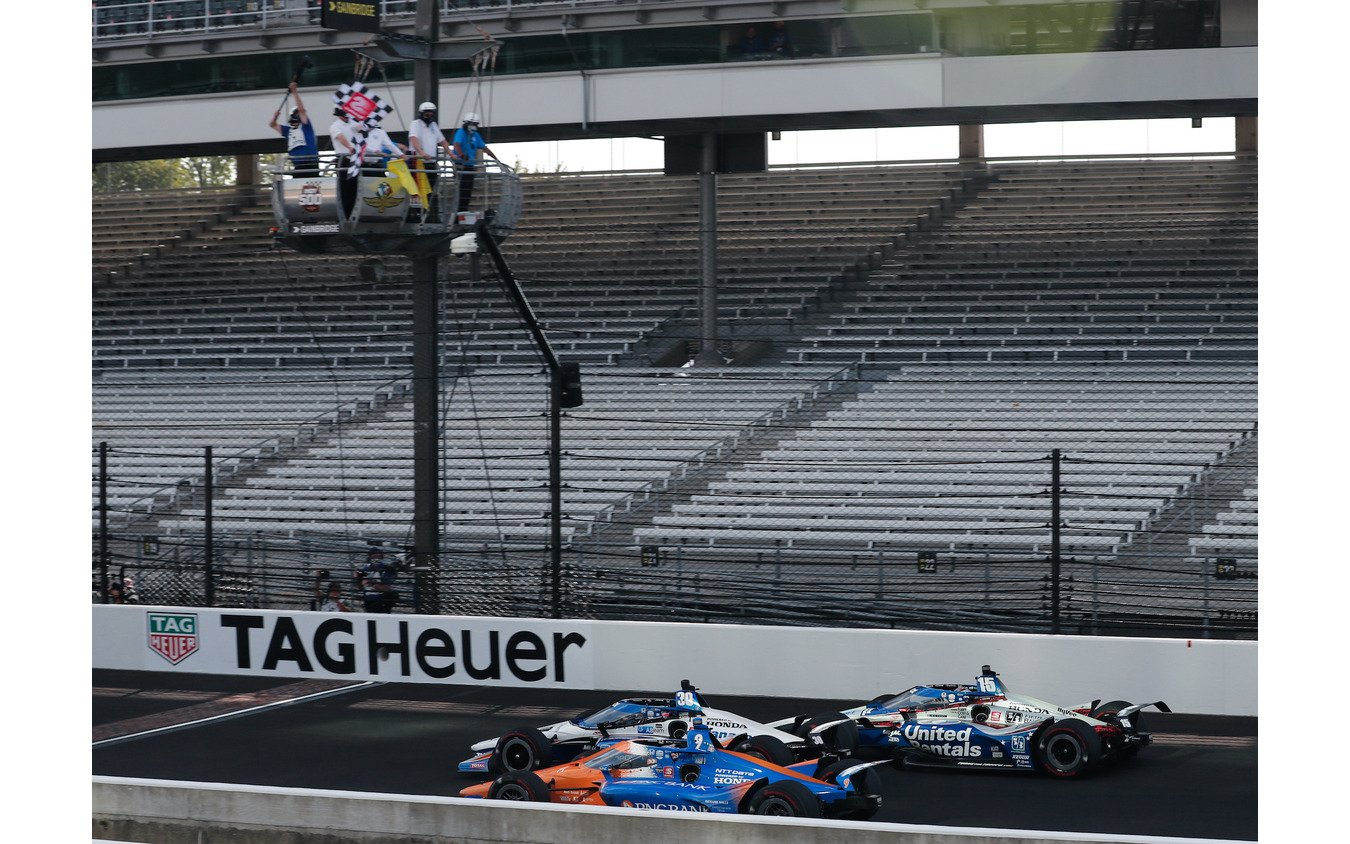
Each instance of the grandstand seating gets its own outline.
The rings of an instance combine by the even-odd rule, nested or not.
[[[586,382],[586,405],[569,412],[564,422],[565,534],[585,526],[593,514],[635,490],[672,475],[736,435],[737,431],[803,396],[811,387],[799,377],[749,386],[739,377],[682,377],[669,371],[611,369]],[[410,429],[411,401],[405,394],[377,415],[330,432],[325,441],[235,483],[223,484],[212,511],[218,529],[283,533],[340,533],[354,524],[365,537],[403,538],[411,523],[413,503],[407,489],[413,457]],[[441,468],[444,529],[447,542],[544,537],[550,528],[546,453],[538,445],[545,440],[546,381],[536,373],[505,372],[499,378],[488,371],[447,383],[443,413]],[[201,531],[204,510],[196,505],[158,522],[156,532]],[[288,384],[254,396],[255,414],[283,402]],[[333,388],[320,381],[309,392],[316,396]]]
[[[766,336],[776,349],[758,365],[691,371],[641,367],[641,351],[678,339],[697,302],[696,181],[648,174],[529,176],[525,215],[504,250],[561,359],[583,361],[585,404],[564,418],[564,529],[570,540],[590,540],[603,523],[607,542],[717,551],[720,562],[779,551],[797,562],[868,552],[1044,555],[1049,547],[1049,453],[1062,451],[1062,550],[1099,560],[1124,553],[1256,430],[1255,164],[1242,160],[1111,161],[993,164],[988,185],[972,192],[962,168],[930,165],[784,170],[719,178],[719,304],[734,336]],[[190,496],[205,444],[228,460],[214,507],[216,529],[404,538],[411,520],[410,287],[404,261],[387,259],[384,283],[361,282],[353,255],[309,256],[269,248],[270,210],[260,194],[220,192],[181,218],[168,198],[141,196],[159,249],[95,289],[95,434],[116,449],[117,510],[133,511],[150,533],[197,532],[204,513]],[[492,277],[469,282],[463,261],[444,261],[443,515],[447,542],[544,542],[548,529],[545,394],[537,355]],[[1255,496],[1189,540],[1189,551],[1203,556],[1256,532],[1237,515],[1255,507]],[[142,226],[109,196],[94,222],[135,242]],[[95,239],[95,267],[121,260],[113,238]],[[822,390],[845,367],[856,395]]]
[[[885,365],[913,362],[1028,361],[1081,362],[1115,360],[1132,362],[1254,360],[1256,344],[1256,227],[1253,165],[1233,161],[1182,162],[1161,166],[1139,163],[1084,163],[995,167],[996,180],[940,227],[914,239],[872,273],[855,300],[806,330],[789,348],[797,360],[816,362],[861,360]]]
[[[634,534],[642,544],[772,544],[815,549],[844,542],[844,536],[867,548],[959,550],[1008,546],[1043,553],[1050,542],[1050,450],[1062,451],[1063,549],[1115,553],[1215,461],[1254,430],[1256,401],[1253,372],[1247,384],[1232,383],[1235,373],[1201,368],[1153,367],[1026,369],[1004,365],[966,366],[927,365],[903,368],[851,402],[669,512]]]
[[[1200,536],[1190,538],[1189,543],[1193,554],[1206,557],[1226,557],[1241,558],[1249,561],[1257,556],[1258,490],[1254,487],[1244,490],[1242,498],[1232,501],[1224,512],[1219,513],[1215,521],[1202,527]]]

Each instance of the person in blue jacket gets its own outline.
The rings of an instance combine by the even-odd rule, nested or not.
[[[277,123],[281,113],[279,108],[269,123],[271,129],[279,132],[286,141],[292,169],[301,177],[312,177],[318,175],[318,151],[315,133],[299,95],[296,83],[292,82],[289,87],[295,98],[296,105],[290,110],[287,125],[283,127]]]
[[[487,146],[479,131],[481,120],[476,112],[469,112],[464,115],[462,125],[456,132],[453,139],[452,156],[458,181],[458,200],[457,207],[459,211],[468,211],[472,195],[475,176],[481,161],[480,151],[485,152],[495,160],[501,161]]]

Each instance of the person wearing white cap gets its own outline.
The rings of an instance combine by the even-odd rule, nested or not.
[[[290,110],[286,126],[279,125],[280,110],[275,111],[268,125],[273,131],[277,131],[286,141],[292,168],[298,176],[309,177],[318,176],[318,149],[314,130],[300,97],[296,83],[291,81],[289,89],[297,105]]]
[[[468,210],[468,205],[472,195],[475,172],[480,159],[479,150],[485,152],[495,160],[501,161],[487,146],[478,131],[481,120],[476,112],[467,112],[464,116],[462,126],[454,135],[452,156],[457,166],[457,178],[459,182],[458,211]]]
[[[421,168],[425,172],[428,184],[431,190],[431,201],[435,202],[435,187],[437,179],[437,159],[438,147],[443,148],[447,156],[453,158],[453,151],[436,121],[437,108],[435,103],[428,101],[421,104],[418,110],[418,117],[411,122],[409,130],[409,143],[410,153],[419,159]],[[434,215],[436,208],[428,209],[428,220]],[[419,162],[415,160],[409,163],[416,169]]]

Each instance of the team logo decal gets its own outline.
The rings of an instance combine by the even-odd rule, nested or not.
[[[388,181],[380,181],[376,190],[376,195],[371,197],[365,197],[364,201],[378,211],[382,213],[402,203],[407,198],[403,196],[396,196]]]
[[[322,196],[320,188],[317,183],[306,183],[301,189],[298,201],[301,209],[307,212],[317,212],[321,209],[322,203]]]
[[[149,613],[147,617],[150,649],[154,651],[175,665],[197,651],[199,647],[197,615],[184,613]]]

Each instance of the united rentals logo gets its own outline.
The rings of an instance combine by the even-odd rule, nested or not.
[[[393,190],[388,181],[380,181],[376,190],[376,195],[363,198],[366,203],[382,213],[402,203],[406,197],[395,195]]]
[[[199,646],[197,618],[197,614],[181,614],[151,613],[147,615],[149,632],[149,647],[173,664],[177,664],[198,650]]]

